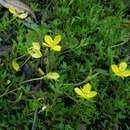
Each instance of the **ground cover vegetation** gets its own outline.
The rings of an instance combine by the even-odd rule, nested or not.
[[[25,12],[19,13],[12,5],[8,9],[1,6],[0,9],[0,130],[6,130],[72,130],[129,130],[130,128],[130,44],[130,38],[129,3],[118,0],[40,0],[23,0],[32,10],[37,16],[32,18]]]

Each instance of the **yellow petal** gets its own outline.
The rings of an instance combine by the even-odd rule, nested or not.
[[[16,61],[17,60],[13,60],[12,63],[13,68],[17,71],[19,71],[20,70],[20,66],[19,65]]]
[[[49,72],[45,77],[48,79],[56,80],[61,76],[56,72]]]
[[[111,68],[113,72],[117,75],[120,75],[120,71],[118,67],[116,66],[118,65],[111,65]]]
[[[33,49],[29,49],[28,52],[33,58],[38,58],[42,57],[42,52],[41,54],[40,50]]]
[[[47,44],[50,45],[54,42],[53,41],[52,39],[49,35],[45,35],[44,39]]]
[[[40,50],[40,44],[37,42],[33,42],[32,44],[34,49],[39,50]]]
[[[127,63],[123,62],[122,61],[119,65],[119,69],[120,71],[124,71],[127,67]]]
[[[25,14],[24,12],[20,14],[19,14],[13,6],[9,6],[9,12],[16,16],[17,17],[19,17],[21,19],[25,19],[28,15],[27,11]]]
[[[16,9],[12,6],[9,6],[9,12],[15,15],[17,15]]]
[[[88,83],[84,85],[82,91],[85,93],[90,92],[91,88],[91,84]]]
[[[81,89],[80,89],[77,87],[74,89],[76,93],[77,94],[82,97],[84,97],[85,96]]]
[[[21,19],[25,19],[28,15],[28,13],[24,13],[20,14],[17,14],[17,18],[18,17]]]
[[[125,70],[127,71],[122,72],[122,77],[129,77],[130,75],[130,70]]]
[[[61,46],[57,45],[55,46],[51,46],[51,50],[52,49],[55,51],[61,51]]]
[[[96,91],[92,91],[90,92],[87,94],[86,94],[85,98],[88,100],[93,97],[97,95],[97,92]]]
[[[61,40],[61,35],[57,35],[56,37],[55,35],[54,41],[54,45],[60,44],[59,43]]]

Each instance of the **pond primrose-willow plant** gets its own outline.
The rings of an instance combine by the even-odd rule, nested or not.
[[[50,37],[52,36],[47,35],[46,34],[44,38],[45,42],[43,42],[43,45],[50,48],[55,51],[61,51],[61,47],[62,46],[58,45],[61,40],[61,35],[59,35],[55,36],[54,40]]]
[[[130,70],[127,69],[127,63],[126,62],[122,62],[118,65],[120,66],[118,66],[114,64],[111,65],[111,68],[112,70],[115,74],[116,75],[123,78],[125,77],[129,77],[130,75]]]
[[[34,58],[41,58],[42,56],[42,54],[40,50],[41,48],[40,44],[37,42],[33,42],[32,45],[33,46],[28,49],[28,53]]]
[[[8,9],[10,13],[11,13],[16,17],[20,18],[21,19],[25,19],[28,15],[28,13],[26,12],[20,12],[19,14],[13,6],[9,6],[9,9]]]
[[[92,86],[90,86],[92,85],[88,83],[84,85],[82,89],[81,87],[81,89],[77,87],[74,89],[77,94],[83,98],[86,98],[84,99],[88,100],[97,95],[97,92],[95,91],[91,91]]]

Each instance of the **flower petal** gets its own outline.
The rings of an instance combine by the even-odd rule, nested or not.
[[[16,9],[12,6],[8,6],[10,7],[8,8],[10,13],[15,14],[13,15],[17,15]]]
[[[42,52],[41,54],[40,50],[33,49],[29,49],[28,52],[33,58],[38,58],[42,57]]]
[[[86,93],[90,92],[91,88],[91,84],[88,83],[84,85],[82,90],[85,94]]]
[[[17,14],[17,18],[18,17],[21,19],[25,19],[28,15],[28,13],[24,13],[20,14]]]
[[[61,76],[56,72],[49,72],[45,77],[45,78],[55,80],[56,80]]]
[[[40,50],[40,44],[37,42],[33,42],[32,44],[34,49],[39,50]]]
[[[61,46],[57,45],[55,46],[51,46],[51,50],[52,49],[55,51],[61,51]]]
[[[21,19],[25,19],[28,15],[27,11],[26,13],[22,12],[24,13],[18,13],[14,7],[13,6],[9,6],[9,12],[13,14],[15,16],[20,18]]]
[[[120,76],[121,73],[118,67],[116,66],[118,65],[113,65],[115,64],[111,65],[111,68],[114,73],[119,76]]]
[[[61,35],[57,35],[56,37],[55,35],[54,41],[54,45],[60,44],[59,43],[61,40]]]
[[[130,75],[130,70],[125,70],[127,71],[122,72],[122,77],[129,77]]]
[[[120,71],[124,71],[127,67],[127,63],[125,62],[121,62],[119,65],[119,69]]]
[[[90,92],[84,97],[88,100],[93,97],[97,95],[97,92],[96,91],[92,91]]]
[[[13,68],[17,71],[21,70],[20,69],[20,67],[16,60],[13,60],[12,63]]]
[[[80,89],[77,87],[74,89],[76,93],[77,94],[82,97],[84,97],[85,96],[81,89]]]
[[[45,35],[44,39],[47,44],[50,45],[54,42],[53,41],[51,37],[52,36],[46,35]]]

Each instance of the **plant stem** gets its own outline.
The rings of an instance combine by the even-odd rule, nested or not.
[[[121,46],[128,42],[128,39],[124,41],[119,44],[114,45],[109,48],[113,48]]]
[[[21,66],[21,67],[26,64],[31,57],[32,56],[28,57],[25,61]]]
[[[0,98],[8,94],[16,91],[22,88],[18,88],[10,91],[6,90],[1,96],[0,94]]]
[[[21,83],[21,84],[28,83],[29,82],[41,80],[45,77],[43,76],[39,78],[30,79],[22,82]]]
[[[76,83],[64,84],[62,85],[70,85],[75,86],[79,86],[89,81],[94,78],[101,73],[97,73],[91,76],[88,76],[86,79],[78,83]]]

